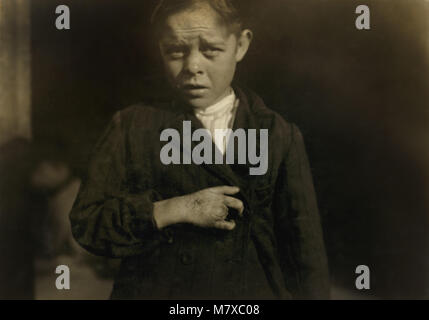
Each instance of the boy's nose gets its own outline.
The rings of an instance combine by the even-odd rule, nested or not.
[[[193,53],[191,52],[188,56],[185,62],[184,68],[184,72],[185,71],[193,75],[200,74],[204,73],[203,72],[201,60],[198,54],[199,53]]]

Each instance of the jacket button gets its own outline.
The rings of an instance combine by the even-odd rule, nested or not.
[[[180,258],[182,263],[186,265],[191,264],[192,262],[192,258],[190,254],[188,253],[183,253]]]
[[[169,243],[167,244],[172,244],[174,241],[172,237],[169,237],[167,241]]]

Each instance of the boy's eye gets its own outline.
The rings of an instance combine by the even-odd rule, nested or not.
[[[165,47],[165,52],[170,58],[174,59],[178,59],[182,58],[185,54],[185,52],[184,48],[178,47],[167,47],[166,49]]]
[[[221,48],[211,47],[204,47],[206,48],[202,48],[202,53],[208,57],[215,57],[219,55],[223,50]]]
[[[182,58],[184,55],[184,53],[180,51],[173,51],[175,52],[170,52],[169,55],[171,58],[176,59]]]

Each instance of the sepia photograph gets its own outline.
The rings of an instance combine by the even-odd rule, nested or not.
[[[265,300],[429,300],[429,0],[0,0],[0,300],[170,300],[166,314],[195,316],[228,314],[259,315]],[[232,301],[232,311],[215,306],[210,312],[186,301]],[[249,302],[234,306],[237,300]]]

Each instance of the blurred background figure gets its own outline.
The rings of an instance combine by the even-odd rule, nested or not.
[[[21,138],[11,140],[0,148],[0,218],[0,299],[106,299],[111,292],[112,279],[118,265],[117,261],[91,256],[78,246],[72,237],[68,215],[80,185],[80,180],[73,172],[64,155],[64,147],[57,143],[35,144]],[[58,265],[69,265],[72,279],[70,291],[58,291],[55,286],[56,277],[55,270]],[[57,151],[62,149],[63,153]]]
[[[111,289],[112,281],[118,262],[114,260],[96,257],[89,254],[76,243],[72,236],[70,224],[68,216],[80,186],[80,178],[76,176],[72,168],[68,162],[64,145],[59,142],[37,146],[38,161],[31,176],[31,185],[40,198],[44,203],[44,210],[38,222],[38,245],[35,263],[36,280],[35,285],[35,299],[107,299]],[[71,280],[71,290],[56,290],[55,281],[57,276],[54,272],[58,265],[66,265],[70,268]]]
[[[39,234],[40,248],[39,253],[41,257],[53,257],[61,253],[67,252],[71,252],[76,249],[73,241],[70,241],[70,225],[67,217],[77,193],[80,183],[80,179],[75,176],[67,163],[66,159],[56,158],[54,154],[51,150],[56,150],[55,147],[43,146],[39,146],[37,151],[39,154],[39,160],[32,173],[31,178],[31,184],[33,188],[45,202],[45,211],[39,222],[40,227]]]

